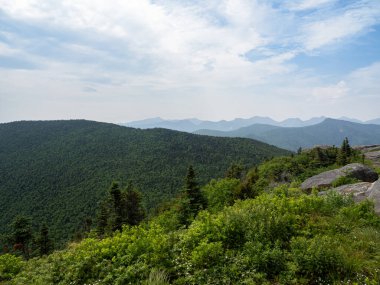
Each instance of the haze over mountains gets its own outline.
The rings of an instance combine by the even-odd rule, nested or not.
[[[335,145],[339,147],[345,137],[349,138],[351,145],[367,145],[380,143],[380,125],[370,124],[364,124],[332,119],[325,119],[322,123],[304,127],[280,127],[271,125],[257,124],[242,128],[232,131],[226,132],[211,130],[202,130],[196,131],[197,134],[226,137],[244,137],[259,140],[283,148],[295,151],[300,147],[305,148],[312,147],[316,145]]]
[[[289,118],[282,121],[277,121],[270,118],[270,117],[255,116],[247,119],[238,118],[230,121],[223,120],[219,121],[207,121],[196,119],[166,120],[159,117],[125,123],[120,124],[125,126],[144,129],[153,128],[164,128],[181,131],[190,132],[194,132],[203,129],[222,131],[232,131],[255,124],[262,124],[281,127],[302,127],[314,125],[322,122],[327,118],[323,116],[316,117],[306,120],[302,120],[298,118]],[[367,121],[362,121],[357,119],[345,117],[342,117],[337,119],[351,122],[367,124],[380,124],[380,118]]]

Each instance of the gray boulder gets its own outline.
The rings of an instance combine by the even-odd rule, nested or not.
[[[328,191],[322,191],[317,194],[324,195],[330,191],[334,191],[343,195],[352,195],[355,202],[360,202],[368,198],[374,202],[374,208],[376,213],[380,215],[380,180],[378,180],[373,183],[366,182],[362,182],[353,184],[343,185],[339,187],[334,188]]]
[[[323,188],[327,188],[331,187],[333,182],[337,179],[341,177],[352,177],[360,180],[366,182],[375,182],[378,178],[378,174],[370,168],[362,164],[358,163],[353,163],[345,166],[341,168],[324,172],[309,178],[304,181],[301,185],[301,189],[306,190],[310,190],[315,187],[320,189]]]
[[[368,189],[369,193],[368,198],[373,200],[375,205],[375,212],[380,215],[380,180],[377,180],[376,182],[372,184],[372,186]]]
[[[353,198],[355,202],[360,202],[367,198],[368,198],[370,192],[369,190],[373,184],[374,183],[366,182],[361,182],[359,183],[344,185],[334,188],[331,190],[344,195],[353,195]]]

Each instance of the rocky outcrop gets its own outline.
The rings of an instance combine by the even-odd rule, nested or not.
[[[373,200],[375,204],[375,212],[380,215],[380,180],[377,180],[376,182],[372,184],[372,186],[368,189],[369,195],[368,193],[368,198]]]
[[[313,188],[318,188],[318,189],[331,187],[334,181],[341,177],[352,177],[360,180],[366,182],[375,182],[378,178],[378,174],[370,168],[362,164],[358,163],[352,163],[338,169],[327,171],[309,178],[304,181],[301,185],[301,189],[306,190],[310,190]]]
[[[364,155],[366,159],[371,161],[372,162],[374,166],[380,167],[380,145],[369,145],[365,146],[357,146],[353,148],[360,151],[364,154]]]
[[[375,212],[380,215],[380,179],[372,183],[367,182],[363,182],[352,184],[344,185],[331,189],[330,191],[334,191],[343,195],[352,195],[354,202],[360,202],[367,198],[374,202]],[[321,195],[325,195],[329,191],[322,191],[317,194]]]
[[[370,192],[369,190],[373,183],[367,182],[361,182],[359,183],[344,185],[332,189],[332,190],[344,195],[353,195],[353,198],[355,202],[360,202],[367,198],[368,198]]]

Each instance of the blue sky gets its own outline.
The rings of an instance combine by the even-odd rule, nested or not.
[[[169,119],[194,117],[211,120],[246,118],[259,115],[281,120],[288,117],[299,117],[305,119],[316,116],[353,117],[365,120],[380,117],[380,0],[341,1],[337,0],[248,1],[244,0],[207,1],[135,0],[80,0],[45,1],[39,0],[0,0],[0,122],[20,120],[71,119],[82,118],[101,121],[122,122],[160,116]]]

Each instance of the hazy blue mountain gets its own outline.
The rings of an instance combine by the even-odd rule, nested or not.
[[[283,127],[300,127],[314,125],[320,123],[327,118],[325,117],[321,116],[323,117],[315,117],[304,121],[298,118],[289,118],[283,121],[277,123],[272,125]]]
[[[341,120],[350,122],[359,123],[366,123],[358,119],[352,118],[346,116],[342,116],[342,117],[337,118],[337,120]]]
[[[16,215],[22,213],[31,216],[37,224],[47,223],[52,231],[52,235],[57,241],[67,240],[78,228],[87,217],[94,217],[98,202],[103,196],[114,179],[126,185],[130,180],[142,191],[146,208],[153,208],[163,201],[167,201],[181,190],[188,166],[192,163],[197,173],[198,182],[205,183],[212,178],[221,177],[232,162],[238,161],[247,166],[252,166],[272,156],[288,154],[290,152],[251,139],[209,137],[163,129],[140,130],[111,124],[80,120],[71,121],[50,121],[14,122],[0,125],[0,234],[5,230]]]
[[[368,124],[375,124],[380,125],[380,118],[375,118],[377,119],[373,119],[365,122]]]
[[[243,137],[256,139],[276,146],[295,151],[300,147],[304,148],[319,145],[340,145],[344,138],[348,137],[352,145],[380,144],[380,125],[370,124],[362,124],[333,119],[326,119],[318,124],[310,126],[294,128],[295,127],[278,127],[267,125],[253,125],[229,132],[217,132],[213,130],[200,130],[196,132],[198,134],[216,136],[233,137]]]
[[[121,124],[125,126],[144,129],[153,128],[164,128],[181,131],[192,132],[203,129],[222,131],[232,131],[237,129],[255,124],[262,124],[275,126],[292,127],[299,127],[317,124],[323,121],[326,117],[316,117],[304,121],[298,118],[290,118],[280,122],[267,117],[256,116],[251,118],[245,119],[239,118],[229,121],[224,120],[215,122],[211,121],[204,121],[196,119],[170,120],[164,120],[160,118],[155,118]]]

